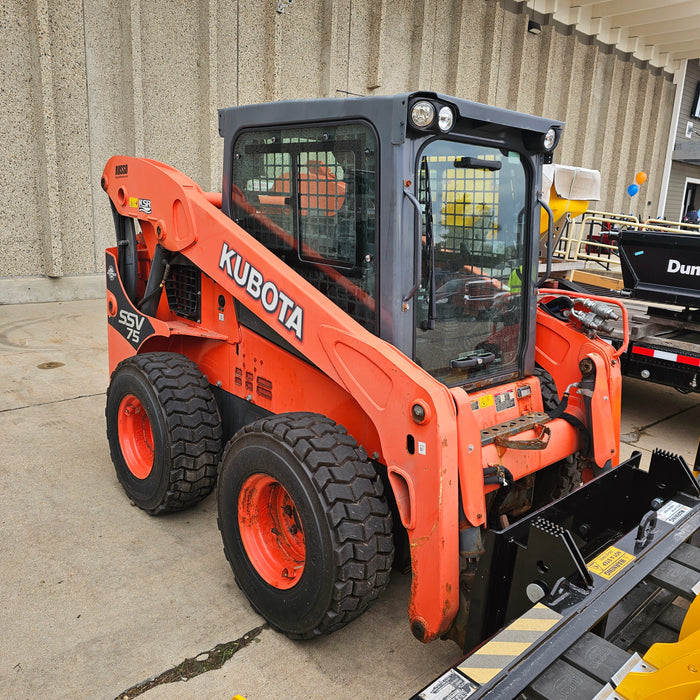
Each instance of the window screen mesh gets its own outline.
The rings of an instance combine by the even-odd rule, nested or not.
[[[236,222],[365,327],[376,333],[375,297],[376,293],[375,259],[376,249],[375,220],[375,190],[376,146],[373,133],[366,125],[352,125],[246,132],[234,144],[232,208]]]

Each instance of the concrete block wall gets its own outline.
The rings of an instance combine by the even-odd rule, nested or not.
[[[220,188],[222,145],[217,132],[217,107],[271,100],[390,93],[419,89],[432,90],[567,121],[557,161],[602,170],[603,200],[597,207],[646,215],[656,214],[674,93],[671,76],[650,69],[540,16],[544,29],[538,37],[527,33],[526,7],[508,0],[192,0],[183,3],[170,0],[13,0],[0,11],[0,193],[0,303],[86,297],[102,294],[103,249],[115,239],[108,203],[98,184],[104,163],[113,154],[148,156],[179,168],[206,189]],[[638,170],[648,171],[649,182],[632,202],[625,191]]]

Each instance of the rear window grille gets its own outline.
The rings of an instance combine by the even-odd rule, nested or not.
[[[184,318],[197,322],[201,320],[200,306],[201,290],[201,273],[197,268],[187,265],[179,265],[175,264],[170,266],[170,273],[165,285],[168,303],[172,312]]]
[[[373,302],[368,293],[364,297],[364,301],[361,296],[362,288],[367,286],[362,279],[355,280],[358,284],[354,285],[356,293],[346,288],[338,281],[329,276],[321,269],[307,267],[296,270],[308,281],[338,306],[372,333],[377,334],[376,319]]]
[[[236,222],[341,308],[373,333],[377,333],[376,294],[376,193],[377,147],[375,135],[366,124],[349,122],[340,125],[326,124],[315,127],[271,129],[242,132],[234,144],[231,201],[232,216]]]

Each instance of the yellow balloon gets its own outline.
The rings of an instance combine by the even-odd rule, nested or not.
[[[647,174],[643,171],[641,171],[636,174],[635,178],[636,182],[640,185],[644,183],[647,179]]]

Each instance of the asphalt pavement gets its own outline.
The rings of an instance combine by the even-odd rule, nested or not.
[[[395,572],[389,587],[370,611],[341,631],[311,642],[294,642],[268,628],[237,588],[222,549],[213,496],[186,512],[153,518],[132,505],[115,478],[105,434],[104,409],[107,378],[105,300],[0,306],[0,489],[0,698],[231,698],[238,693],[249,700],[321,698],[408,698],[461,656],[456,644],[441,640],[425,646],[411,636],[406,612],[411,578]],[[693,464],[700,430],[700,394],[687,395],[638,380],[625,380],[623,400],[623,456],[638,448],[647,456],[656,446],[675,451]]]

